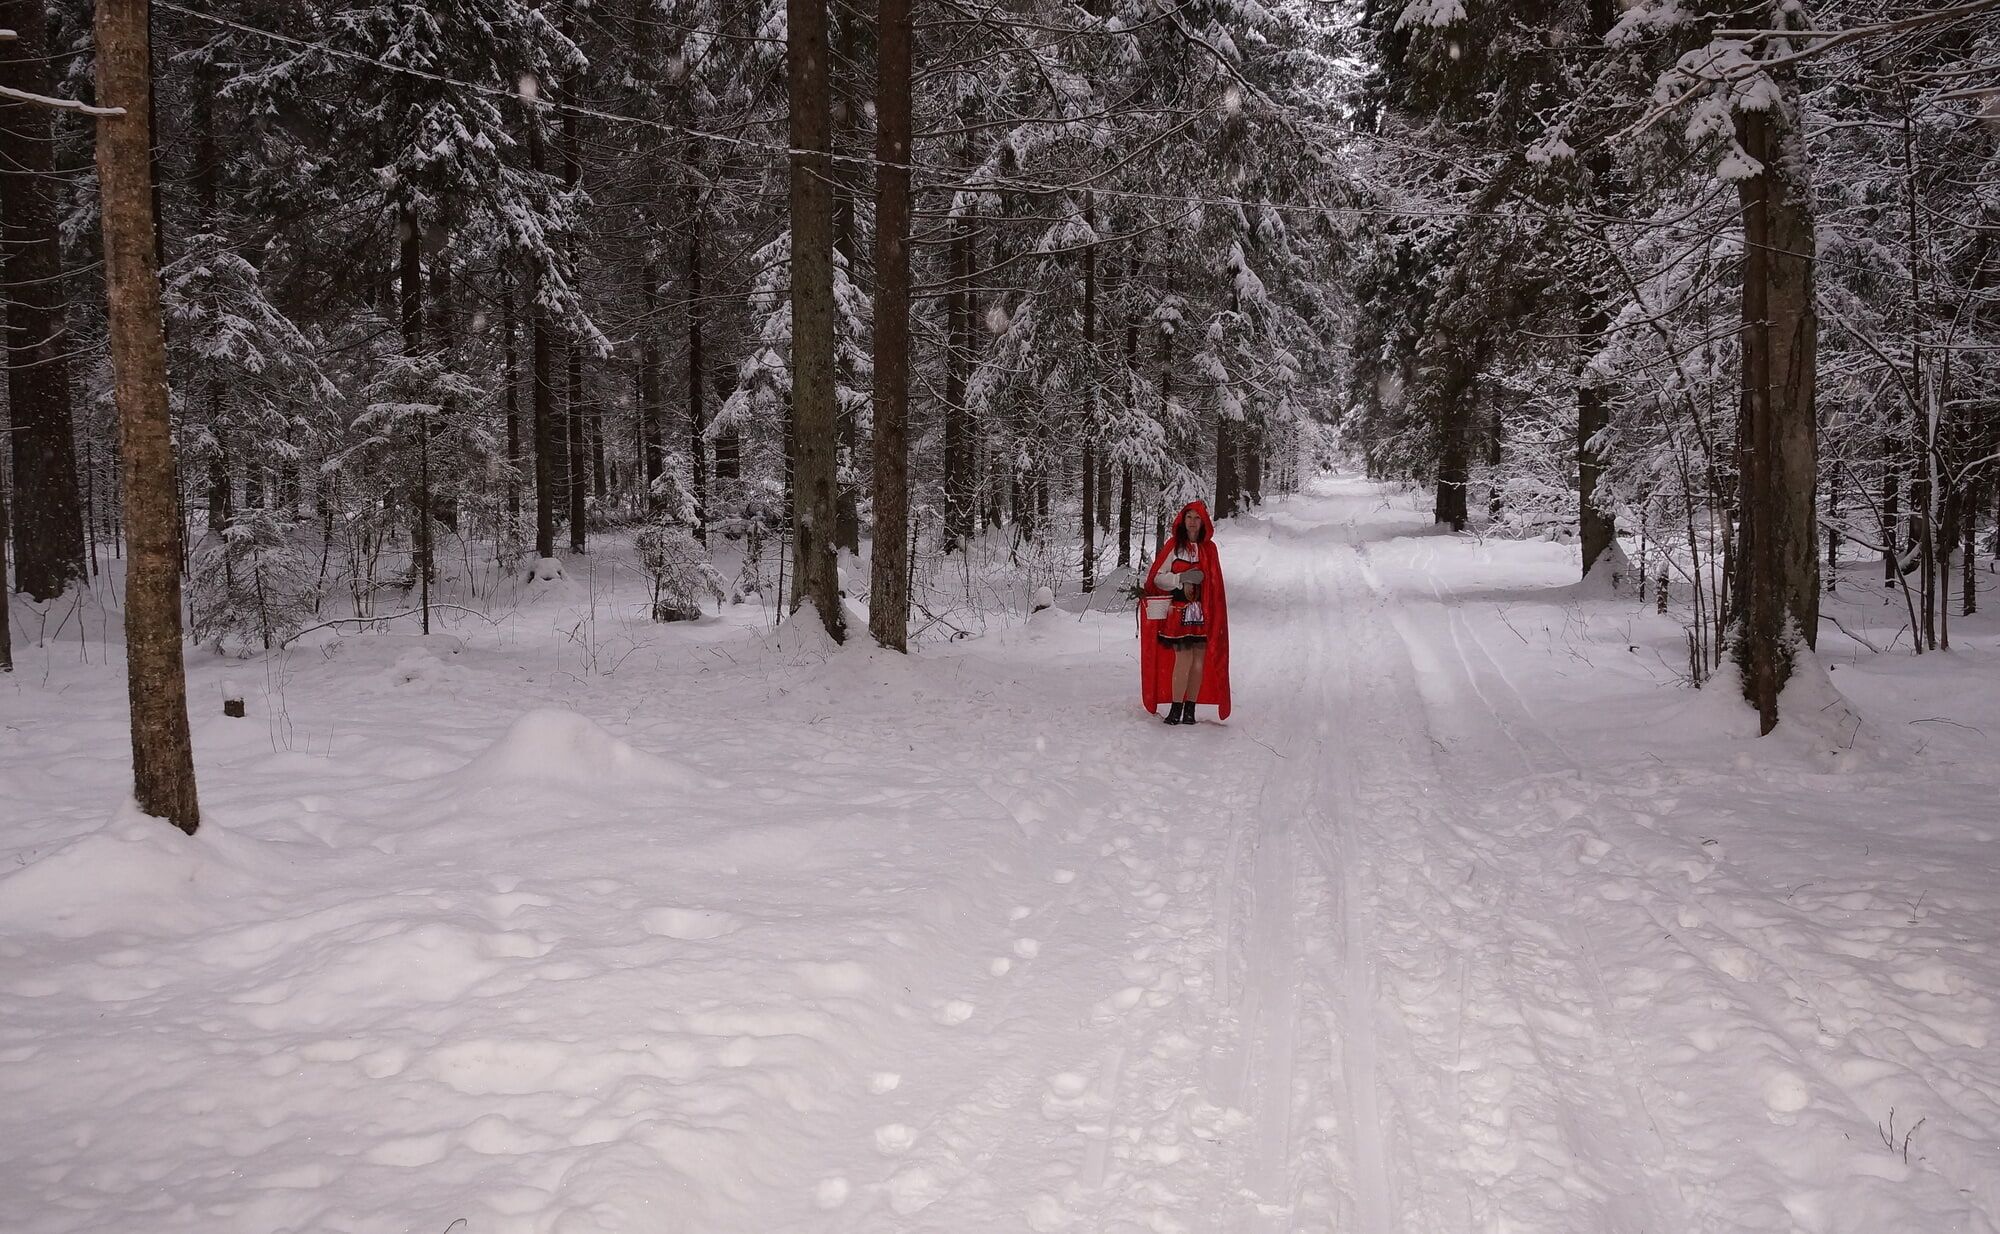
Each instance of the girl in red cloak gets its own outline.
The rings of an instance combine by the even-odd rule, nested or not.
[[[1163,619],[1152,620],[1145,600],[1141,601],[1141,664],[1143,701],[1150,713],[1161,700],[1172,703],[1165,724],[1194,724],[1196,704],[1216,705],[1219,719],[1227,719],[1231,711],[1228,669],[1228,637],[1226,595],[1211,523],[1205,504],[1196,500],[1184,507],[1144,580],[1144,596],[1168,601]]]

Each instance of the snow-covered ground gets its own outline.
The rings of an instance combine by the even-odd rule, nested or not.
[[[1747,713],[1723,691],[1682,689],[1679,626],[1623,600],[1570,587],[1574,549],[1433,535],[1413,497],[1345,478],[1224,527],[1238,708],[1230,724],[1167,729],[1138,711],[1131,614],[1052,612],[906,659],[731,621],[652,627],[635,588],[558,583],[448,637],[322,635],[270,662],[191,658],[205,826],[194,840],[118,810],[126,779],[122,668],[61,640],[25,651],[0,703],[0,1188],[9,1232],[777,1234],[787,1231],[1723,1232],[2000,1230],[2000,817],[2000,626],[1963,622],[1949,656],[1877,656],[1829,639],[1823,659],[1868,726],[1754,739]],[[1894,630],[1899,612],[1856,584],[1837,611],[1856,634]],[[247,720],[218,714],[225,676],[249,694]]]

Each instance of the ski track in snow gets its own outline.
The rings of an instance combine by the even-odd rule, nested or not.
[[[2000,1070],[1989,1038],[2000,987],[1991,775],[1975,762],[1832,767],[1809,751],[1733,739],[1715,695],[1647,693],[1630,637],[1559,586],[1561,561],[1435,535],[1405,495],[1340,478],[1225,527],[1239,711],[1229,724],[1169,730],[1134,709],[1129,619],[1043,613],[1018,630],[910,658],[634,626],[631,667],[606,677],[565,668],[561,594],[522,606],[498,639],[342,639],[273,668],[263,707],[326,744],[283,748],[276,727],[204,717],[196,725],[208,825],[192,843],[112,810],[104,786],[123,777],[119,676],[71,666],[0,696],[0,790],[11,803],[0,863],[0,1182],[18,1231],[385,1231],[544,1234],[958,1231],[1658,1234],[2000,1229]],[[225,669],[196,658],[196,698]]]

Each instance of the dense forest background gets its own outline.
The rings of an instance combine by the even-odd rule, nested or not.
[[[889,578],[940,577],[973,554],[1088,589],[1156,541],[1165,513],[1198,494],[1228,515],[1291,488],[1339,449],[1378,475],[1434,486],[1439,523],[1484,534],[1577,536],[1583,564],[1686,619],[1691,681],[1736,659],[1752,701],[1770,710],[1842,559],[1872,558],[1917,650],[1945,647],[1992,554],[2000,423],[2000,3],[1370,0],[845,3],[702,0],[152,0],[155,214],[178,470],[187,636],[216,646],[267,647],[315,619],[428,609],[439,572],[554,570],[608,532],[631,530],[667,587],[659,616],[685,616],[704,591],[802,595],[832,585],[799,545],[805,509],[831,509],[827,553],[874,543],[875,573],[849,571],[850,597],[883,593],[882,526],[894,530]],[[90,3],[0,0],[0,216],[4,216],[10,585],[41,607],[109,578],[122,549],[119,446],[104,304],[93,121]]]

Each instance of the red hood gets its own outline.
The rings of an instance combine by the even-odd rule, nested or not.
[[[1183,523],[1190,511],[1199,513],[1208,530],[1208,543],[1216,543],[1216,524],[1204,502],[1198,499],[1187,503],[1176,516],[1173,523],[1173,528],[1176,533],[1181,529]]]

